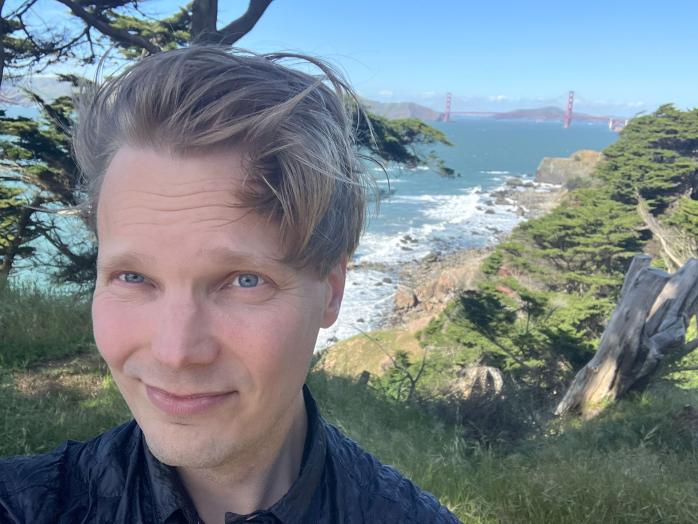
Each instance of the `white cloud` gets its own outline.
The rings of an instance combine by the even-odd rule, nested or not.
[[[393,91],[391,90],[382,90],[377,93],[381,96],[392,97],[393,95]]]
[[[502,102],[508,100],[509,97],[508,97],[504,95],[498,95],[494,96],[489,96],[487,97],[489,101],[500,102]]]

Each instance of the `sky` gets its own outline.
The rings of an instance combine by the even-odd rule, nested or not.
[[[380,101],[413,101],[442,111],[447,91],[453,94],[453,110],[503,110],[551,105],[564,107],[569,90],[575,90],[576,111],[629,116],[642,111],[651,111],[664,102],[683,108],[698,107],[698,31],[695,24],[698,19],[698,2],[682,0],[661,2],[644,0],[525,1],[389,0],[274,0],[255,28],[238,42],[238,46],[260,52],[289,50],[318,55],[338,65],[361,96]],[[219,27],[245,12],[246,0],[220,0]],[[148,0],[141,3],[147,12],[160,15],[173,12],[184,1]],[[44,16],[65,16],[66,9],[54,0],[42,0]]]

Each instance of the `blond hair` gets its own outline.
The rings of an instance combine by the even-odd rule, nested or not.
[[[128,68],[120,75],[86,90],[78,102],[78,118],[73,130],[73,145],[75,157],[86,181],[91,227],[96,230],[95,218],[101,183],[108,166],[117,151],[127,145],[160,149],[183,155],[225,151],[233,148],[245,152],[246,182],[237,195],[243,206],[276,222],[284,240],[285,262],[297,268],[310,268],[324,276],[345,255],[353,255],[364,227],[368,189],[373,187],[356,147],[352,117],[358,107],[356,97],[341,76],[322,60],[302,55],[286,53],[260,55],[212,46],[194,46],[148,56]],[[287,59],[297,59],[316,67],[323,74],[316,76],[282,64]]]

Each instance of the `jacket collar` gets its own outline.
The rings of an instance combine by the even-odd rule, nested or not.
[[[240,515],[233,513],[226,513],[225,524],[237,524],[249,520],[253,515],[259,517],[261,522],[279,522],[283,524],[297,524],[302,522],[320,482],[324,469],[327,444],[324,426],[321,421],[317,406],[307,386],[303,385],[303,392],[308,422],[300,473],[286,494],[272,506],[249,515]],[[141,438],[146,459],[146,468],[156,513],[160,522],[164,524],[179,523],[201,523],[193,503],[186,491],[175,468],[164,464],[154,457],[146,445],[145,438]]]

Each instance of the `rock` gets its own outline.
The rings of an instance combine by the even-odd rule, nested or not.
[[[495,205],[493,200],[490,199],[485,202],[485,206],[486,205],[491,207]]]
[[[404,251],[413,251],[413,248],[406,246],[401,246],[401,249]]]
[[[496,212],[492,209],[487,209],[485,212],[485,214],[496,214]]]
[[[359,318],[355,321],[358,323],[363,323],[366,321],[362,318]]]
[[[374,286],[382,286],[383,284],[383,282],[382,281],[378,281],[374,283]]]
[[[569,181],[576,178],[587,178],[591,176],[603,157],[602,153],[590,150],[581,150],[568,157],[544,157],[538,167],[535,177],[536,182],[564,185]]]
[[[416,306],[419,302],[414,290],[406,286],[399,285],[396,292],[395,297],[395,305],[396,309],[408,309]]]
[[[424,304],[434,300],[435,282],[429,282],[425,284],[418,287],[415,291],[415,295],[417,300],[419,304]]]
[[[440,258],[440,253],[438,252],[432,252],[428,254],[422,259],[423,262],[428,263],[432,263],[437,262]]]
[[[384,277],[382,280],[383,283],[391,283],[394,281],[389,277]]]

